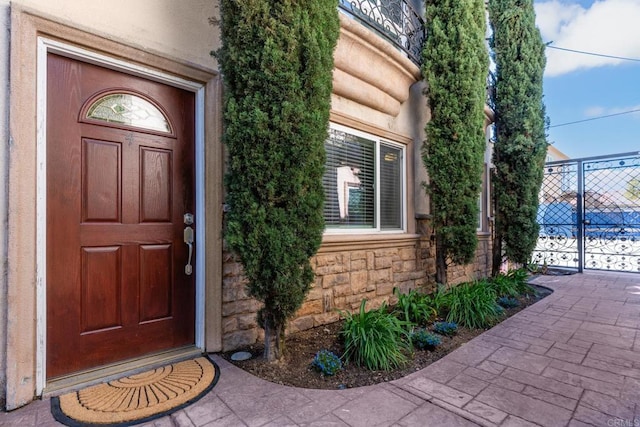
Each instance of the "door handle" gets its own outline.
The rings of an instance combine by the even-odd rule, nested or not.
[[[194,233],[194,229],[190,226],[184,227],[184,241],[188,247],[188,258],[187,263],[185,266],[185,275],[192,275],[192,267],[191,263],[193,251]]]

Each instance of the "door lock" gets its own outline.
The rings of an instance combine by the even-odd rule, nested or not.
[[[184,224],[188,226],[193,225],[194,221],[194,215],[191,213],[185,213],[183,219]]]

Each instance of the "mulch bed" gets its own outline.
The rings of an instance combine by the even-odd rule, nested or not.
[[[442,344],[432,351],[414,350],[406,365],[400,368],[388,371],[371,371],[351,363],[345,364],[344,369],[333,376],[325,377],[310,366],[316,353],[325,348],[340,356],[344,350],[339,334],[343,324],[342,320],[332,324],[321,326],[287,336],[285,354],[280,361],[269,363],[262,358],[263,344],[259,343],[230,352],[220,354],[223,358],[258,377],[274,383],[305,388],[322,389],[339,389],[366,386],[397,379],[419,370],[440,359],[485,331],[481,329],[460,328],[454,337],[442,337]],[[537,298],[520,298],[521,306],[505,310],[504,320],[548,295],[550,291],[544,288],[534,286],[539,293]],[[231,361],[231,355],[237,351],[248,351],[254,356],[250,359],[243,361]]]

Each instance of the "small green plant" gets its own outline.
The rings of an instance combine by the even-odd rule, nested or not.
[[[343,366],[341,361],[339,357],[332,352],[328,350],[320,350],[315,356],[312,362],[312,367],[321,373],[326,376],[331,376],[335,375],[338,371],[342,370]]]
[[[416,331],[411,334],[411,340],[414,346],[419,349],[423,350],[427,349],[431,350],[441,344],[441,339],[435,334],[431,333],[424,329],[421,329]]]
[[[499,297],[505,296],[514,297],[524,295],[533,295],[535,292],[533,288],[527,284],[528,272],[524,269],[518,269],[516,270],[512,270],[505,274],[500,274],[486,282],[487,286],[491,287]]]
[[[514,282],[519,295],[535,295],[535,290],[527,282],[529,275],[526,269],[522,268],[516,270],[512,270],[507,273],[507,277]]]
[[[448,310],[449,298],[448,293],[444,285],[438,285],[437,290],[429,295],[431,300],[431,304],[437,312],[436,316],[443,317]]]
[[[401,293],[398,288],[394,288],[394,294],[398,297],[398,302],[393,311],[405,322],[417,324],[425,324],[438,314],[436,310],[433,306],[430,296],[412,289],[406,294]]]
[[[489,280],[483,281],[478,283],[487,286],[493,290],[498,297],[514,297],[519,295],[517,283],[506,275],[501,274]]]
[[[517,299],[513,297],[504,296],[499,298],[497,302],[501,307],[508,308],[513,308],[517,307],[521,304],[520,303]]]
[[[448,293],[449,303],[449,312],[446,320],[458,323],[459,325],[471,328],[486,328],[492,326],[497,320],[500,314],[498,311],[496,302],[497,296],[495,292],[492,288],[481,283],[465,283],[450,289]]]
[[[441,335],[448,336],[452,336],[456,334],[458,329],[458,325],[454,322],[435,322],[433,328],[435,332]]]
[[[387,311],[386,303],[376,310],[365,311],[366,300],[363,300],[357,313],[341,313],[345,320],[341,335],[344,339],[345,349],[344,358],[371,370],[387,370],[398,367],[406,362],[405,353],[411,350],[407,329],[408,324]]]

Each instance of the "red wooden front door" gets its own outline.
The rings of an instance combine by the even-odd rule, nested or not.
[[[193,275],[184,274],[188,251],[183,239],[183,214],[194,212],[194,93],[57,55],[49,55],[47,87],[47,271],[46,275],[47,311],[47,377],[51,378],[194,343],[195,284]]]

